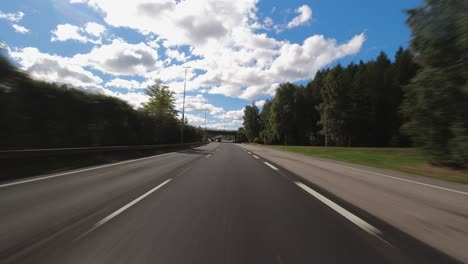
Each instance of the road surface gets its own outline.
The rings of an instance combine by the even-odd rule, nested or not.
[[[336,161],[307,156],[291,152],[279,151],[265,146],[248,144],[243,147],[262,157],[272,161],[310,183],[361,209],[424,242],[468,264],[468,185],[446,182],[430,178],[406,174]]]
[[[199,148],[140,159],[0,184],[0,262],[7,263],[238,263],[452,263],[454,260],[347,203],[312,186],[308,182],[235,144],[213,143]]]

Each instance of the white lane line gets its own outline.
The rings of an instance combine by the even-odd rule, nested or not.
[[[176,152],[171,152],[169,153],[161,154],[148,157],[130,160],[119,162],[103,165],[84,169],[71,171],[57,174],[48,176],[34,178],[26,180],[18,181],[4,184],[0,185],[0,188],[17,185],[21,184],[26,183],[43,180],[52,178],[64,176],[72,174],[84,172],[98,169],[110,167],[119,165],[124,164],[140,161],[148,159],[170,155],[175,153]]]
[[[259,157],[255,155],[253,155],[254,158],[259,159]]]
[[[429,184],[423,183],[416,181],[401,178],[387,175],[382,173],[374,172],[362,169],[352,167],[333,163],[324,161],[320,161],[322,162],[341,167],[354,170],[359,171],[365,172],[381,176],[393,179],[420,185],[433,188],[447,191],[461,194],[466,195],[468,195],[468,192],[465,192],[457,190],[447,188]]]
[[[274,166],[271,164],[267,162],[264,162],[264,164],[265,164],[274,170],[278,171],[279,169]]]
[[[365,231],[373,235],[377,236],[381,234],[381,231],[366,222],[353,214],[327,198],[313,190],[309,187],[300,182],[295,182],[296,186],[297,185],[310,194],[340,214]]]
[[[106,217],[99,221],[88,231],[79,237],[78,239],[93,231],[94,230],[112,219],[123,212],[143,199],[162,187],[171,181],[173,179],[168,179],[154,188],[150,190],[144,194],[134,200]]]
[[[207,158],[211,156],[213,154],[209,154],[204,158]]]
[[[250,152],[248,152],[248,154],[253,154]]]

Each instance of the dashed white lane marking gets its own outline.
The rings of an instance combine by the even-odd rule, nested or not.
[[[209,154],[204,158],[207,158],[211,156],[213,154]]]
[[[255,155],[253,155],[254,158],[259,159],[259,157]]]
[[[167,153],[148,157],[130,160],[104,165],[89,168],[78,170],[71,171],[43,177],[38,177],[26,180],[18,181],[13,182],[0,185],[0,188],[17,185],[21,184],[26,183],[43,180],[53,178],[64,176],[77,173],[89,171],[104,168],[135,162],[154,158],[159,157],[170,155],[176,153],[174,152],[170,152],[172,153]]]
[[[250,152],[248,152],[248,154],[253,154]]]
[[[139,197],[135,199],[131,202],[122,207],[106,217],[99,221],[88,231],[79,237],[78,239],[93,231],[94,230],[99,227],[106,223],[129,208],[145,198],[171,181],[173,179],[168,179]]]
[[[300,182],[295,182],[295,184],[328,206],[365,231],[375,236],[381,235],[381,231],[374,227],[355,215],[340,206],[307,186]]]
[[[271,164],[267,162],[264,162],[264,164],[265,164],[274,170],[278,171],[279,169],[274,166]]]

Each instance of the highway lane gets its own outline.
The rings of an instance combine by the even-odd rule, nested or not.
[[[243,147],[261,157],[265,158],[294,173],[305,181],[326,191],[376,217],[439,250],[468,264],[468,185],[446,182],[426,177],[405,174],[396,172],[308,156],[290,152],[276,150],[260,145],[244,144]]]
[[[448,263],[453,261],[424,247],[408,248],[395,244],[389,244],[386,238],[393,235],[378,229],[378,220],[362,217],[350,208],[301,182],[294,176],[257,156],[250,154],[233,144],[214,143],[193,150],[52,178],[10,186],[0,187],[0,243],[5,263],[15,263]],[[400,241],[411,238],[399,235]]]
[[[39,180],[10,186],[4,183],[0,187],[0,256],[4,257],[44,238],[86,217],[111,207],[125,202],[129,199],[140,194],[155,182],[170,176],[186,166],[191,162],[216,149],[218,145],[214,144],[193,150],[160,155],[156,157],[141,159],[131,162],[121,162],[114,164],[83,169],[78,172],[65,175],[53,178],[48,178],[57,174],[41,176],[31,180]]]

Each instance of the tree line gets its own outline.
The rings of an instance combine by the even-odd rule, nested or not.
[[[352,63],[345,67],[341,65],[319,71],[313,80],[304,86],[285,82],[279,86],[274,97],[266,102],[260,112],[255,104],[245,106],[243,126],[238,133],[245,134],[248,141],[269,144],[336,146],[403,147],[415,146],[421,148],[432,163],[461,167],[468,167],[468,29],[468,10],[464,1],[452,0],[445,1],[427,0],[422,6],[408,11],[408,23],[413,34],[409,49],[399,48],[392,62],[383,51],[376,59],[366,62]]]
[[[0,149],[46,148],[61,147],[77,147],[131,145],[144,145],[174,143],[180,143],[182,123],[177,117],[177,111],[175,110],[173,93],[167,87],[158,82],[146,90],[150,100],[139,109],[134,109],[127,103],[117,98],[101,95],[91,94],[62,85],[36,80],[13,66],[4,56],[0,56],[0,124],[2,124],[0,131]],[[202,141],[204,131],[201,128],[184,124],[184,142]]]
[[[251,141],[269,144],[304,145],[357,146],[409,146],[409,140],[400,130],[403,120],[403,116],[399,111],[399,107],[403,98],[402,86],[406,85],[415,74],[417,70],[412,54],[407,50],[400,48],[397,53],[393,63],[383,51],[376,59],[365,63],[361,61],[357,64],[352,63],[346,67],[340,65],[317,72],[315,78],[304,86],[291,83],[284,83],[279,86],[274,97],[266,102],[261,111],[254,104],[246,106],[244,113],[244,127],[247,138]]]

